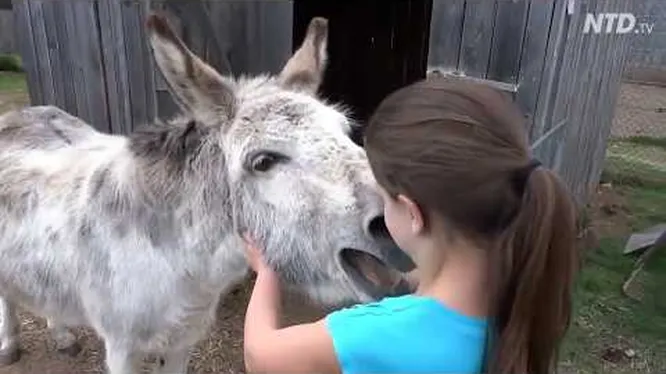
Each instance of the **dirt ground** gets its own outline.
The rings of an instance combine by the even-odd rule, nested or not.
[[[596,237],[607,237],[626,236],[631,234],[630,219],[626,198],[609,184],[602,184],[597,188],[597,193],[594,199],[590,204],[590,217],[591,227]]]
[[[27,101],[26,95],[22,92],[0,92],[0,114],[13,109],[23,106]]]
[[[45,321],[24,312],[21,315],[21,359],[13,365],[0,369],[0,374],[51,374],[104,373],[104,348],[102,343],[91,330],[82,328],[75,330],[84,350],[74,357],[57,352],[53,342],[47,334]],[[248,281],[230,293],[218,309],[217,322],[208,336],[197,347],[190,357],[189,374],[219,373],[240,374],[244,373],[242,352],[244,308],[247,304],[252,284]],[[312,321],[324,315],[324,311],[309,305],[302,298],[292,294],[285,298],[284,323],[289,324]],[[149,358],[145,363],[146,373],[152,363]]]
[[[621,87],[616,107],[611,136],[616,137],[639,136],[666,137],[666,87],[645,85],[628,83],[624,83]]]

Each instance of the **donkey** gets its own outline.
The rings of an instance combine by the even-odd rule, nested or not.
[[[91,326],[105,343],[107,371],[114,374],[136,372],[137,358],[151,353],[161,357],[161,372],[185,373],[191,347],[203,338],[212,323],[220,297],[249,273],[240,234],[250,232],[264,248],[268,264],[276,269],[287,286],[300,290],[324,307],[408,292],[405,273],[414,269],[413,261],[392,242],[383,223],[383,205],[364,150],[348,137],[353,123],[341,108],[317,98],[327,59],[327,19],[313,18],[303,42],[278,75],[234,78],[223,76],[192,53],[175,34],[164,17],[153,12],[146,21],[153,56],[183,114],[171,120],[143,126],[127,136],[104,134],[77,118],[51,106],[34,106],[0,116],[0,363],[7,365],[18,359],[16,306],[46,318],[48,327],[60,351],[76,352],[76,338],[68,328],[79,325]]]

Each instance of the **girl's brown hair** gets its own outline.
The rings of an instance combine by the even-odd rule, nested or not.
[[[447,226],[489,250],[491,298],[493,331],[486,366],[490,373],[546,373],[551,371],[556,361],[558,347],[570,321],[572,283],[578,264],[576,245],[576,208],[568,192],[556,174],[533,163],[530,157],[523,117],[517,107],[499,92],[484,85],[443,78],[432,78],[409,85],[388,96],[377,108],[365,131],[365,145],[372,169],[379,183],[393,196],[404,194],[414,200],[426,214],[426,225],[435,216],[446,222]]]

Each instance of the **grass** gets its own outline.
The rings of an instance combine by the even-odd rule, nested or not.
[[[612,183],[614,192],[621,196],[627,216],[623,228],[618,227],[617,233],[601,238],[598,247],[586,253],[585,264],[579,276],[574,297],[574,319],[561,353],[562,364],[567,370],[582,373],[666,373],[666,249],[656,252],[646,268],[649,281],[646,287],[646,296],[642,302],[637,302],[625,296],[622,291],[622,286],[633,269],[635,259],[621,254],[627,239],[626,231],[635,232],[666,221],[666,184],[657,181],[666,181],[666,171],[653,168],[650,161],[628,164],[618,164],[618,160],[627,160],[620,155],[614,159],[610,156],[608,164],[611,170],[606,170],[603,179]],[[621,144],[620,149],[635,150],[634,146],[666,149],[660,140],[639,139],[626,140],[632,147]],[[602,358],[612,347],[622,352],[617,360],[606,361]]]
[[[27,92],[27,86],[24,73],[14,72],[0,71],[0,93],[10,93]]]
[[[666,137],[660,137],[638,136],[633,136],[625,139],[626,142],[647,146],[651,146],[663,148],[666,151]]]
[[[7,111],[21,107],[29,103],[28,90],[24,73],[3,71],[0,71],[0,115]]]
[[[666,185],[666,138],[642,137],[632,137],[623,139],[614,139],[609,142],[607,152],[606,167],[602,175],[602,179],[612,181],[616,184],[620,185],[629,186],[657,187]]]

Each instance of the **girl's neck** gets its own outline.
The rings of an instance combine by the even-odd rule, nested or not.
[[[475,317],[487,317],[488,309],[487,254],[483,249],[467,246],[455,246],[447,245],[446,250],[442,252],[442,246],[440,245],[432,251],[424,251],[440,258],[422,262],[440,266],[425,267],[419,276],[420,280],[416,294],[436,299],[446,306],[462,314]],[[437,256],[440,252],[444,255]]]

